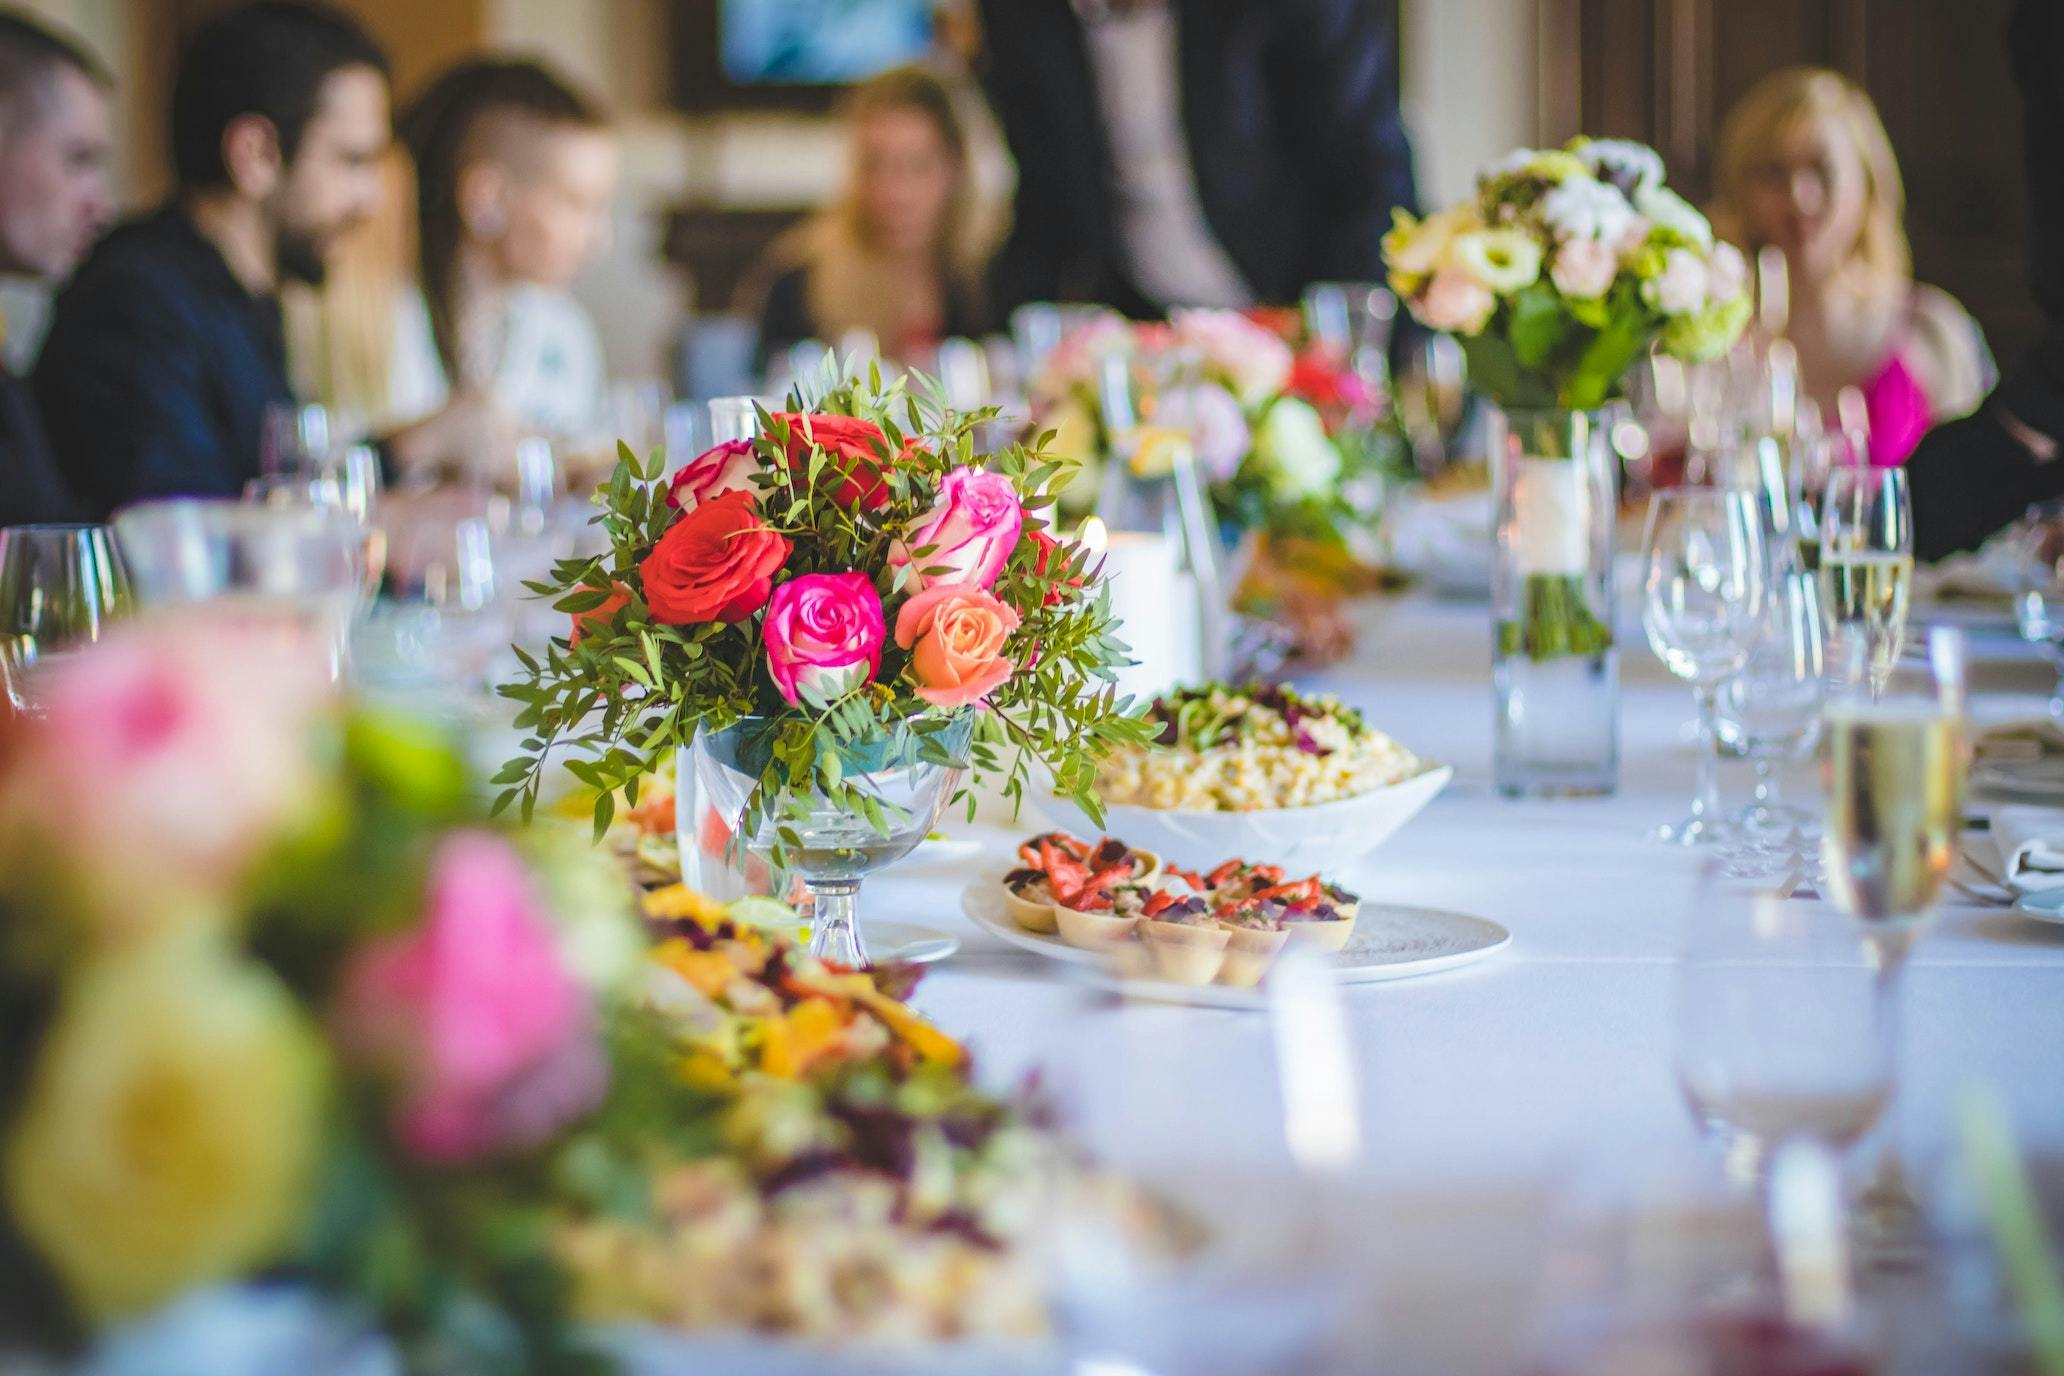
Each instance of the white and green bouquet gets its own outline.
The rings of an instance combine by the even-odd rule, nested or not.
[[[1391,286],[1422,323],[1457,337],[1467,355],[1472,383],[1505,409],[1592,410],[1618,395],[1624,375],[1652,344],[1687,362],[1718,357],[1737,339],[1750,314],[1748,265],[1736,247],[1716,240],[1706,217],[1666,185],[1660,155],[1638,142],[1577,138],[1560,150],[1518,149],[1481,172],[1473,198],[1420,220],[1400,211],[1383,245]]]

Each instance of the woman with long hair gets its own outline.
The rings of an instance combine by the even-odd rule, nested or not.
[[[1949,293],[1913,280],[1902,179],[1889,137],[1867,93],[1835,71],[1803,67],[1781,70],[1759,81],[1730,111],[1721,132],[1713,219],[1717,233],[1753,252],[1773,246],[1786,258],[1790,290],[1787,335],[1797,350],[1805,390],[1832,416],[1839,392],[1852,385],[1862,392],[1870,410],[1872,458],[1879,464],[1901,463],[1931,424],[1972,411],[1988,387],[1992,367],[1978,326]]]
[[[940,339],[975,332],[980,326],[979,286],[984,254],[965,135],[948,86],[923,68],[907,67],[884,72],[855,88],[841,111],[850,139],[849,177],[843,195],[777,241],[760,276],[759,303],[763,355],[808,338],[835,341],[852,330],[869,331],[889,359],[923,362]]]
[[[618,149],[607,120],[592,102],[535,62],[478,58],[454,67],[432,82],[399,121],[400,133],[416,164],[419,275],[433,357],[444,385],[486,389],[523,427],[552,437],[592,439],[600,422],[606,382],[600,342],[591,317],[569,291],[581,268],[604,246],[618,169]]]

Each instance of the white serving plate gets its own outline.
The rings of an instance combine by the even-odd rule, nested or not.
[[[1105,804],[1106,819],[1101,828],[1071,801],[1055,799],[1067,827],[1111,835],[1134,847],[1154,851],[1170,862],[1207,869],[1232,858],[1279,865],[1287,872],[1338,874],[1381,844],[1431,802],[1453,777],[1451,766],[1432,766],[1414,777],[1341,800],[1295,807],[1244,811],[1161,809],[1128,804]]]
[[[1346,949],[1334,959],[1341,984],[1384,982],[1430,974],[1481,959],[1509,944],[1512,935],[1503,925],[1485,918],[1439,910],[1365,901]],[[1057,936],[1029,932],[1016,925],[1003,902],[1002,869],[978,876],[962,893],[961,909],[977,926],[1012,945],[1082,969],[1130,996],[1212,1007],[1255,1009],[1267,1006],[1263,990],[1120,977],[1108,969],[1103,955],[1071,946]]]

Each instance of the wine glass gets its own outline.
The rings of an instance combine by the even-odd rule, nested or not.
[[[1643,623],[1650,645],[1673,675],[1693,685],[1698,712],[1698,768],[1689,818],[1679,824],[1658,829],[1656,838],[1686,845],[1707,844],[1726,830],[1717,815],[1715,719],[1719,686],[1746,667],[1761,619],[1767,574],[1762,525],[1753,493],[1734,489],[1672,488],[1652,495],[1644,543],[1646,569]]]
[[[343,434],[340,418],[319,403],[278,402],[268,405],[262,414],[260,444],[260,472],[266,476],[318,472],[330,459]]]
[[[327,470],[311,477],[307,472],[262,475],[246,482],[242,495],[245,503],[277,510],[318,510],[331,512],[348,522],[355,534],[362,577],[360,609],[377,595],[386,563],[386,534],[373,515],[378,479],[377,460],[370,448],[356,445]],[[349,461],[350,453],[360,453],[372,459],[369,480],[367,470]]]
[[[341,510],[317,504],[277,506],[208,498],[180,497],[144,501],[121,510],[113,526],[139,602],[147,606],[211,604],[228,613],[276,626],[285,649],[322,655],[333,678],[342,674],[347,635],[364,590],[364,536]]]
[[[1729,1171],[1745,1183],[1760,1180],[1777,1146],[1804,1138],[1843,1152],[1857,1144],[1879,1118],[1890,1096],[1894,1069],[1892,1019],[1870,950],[1846,924],[1834,923],[1814,905],[1791,902],[1775,892],[1732,884],[1709,866],[1702,877],[1678,967],[1675,1067],[1679,1085],[1696,1120],[1723,1143]]]
[[[41,710],[37,682],[46,668],[99,639],[110,621],[126,608],[130,595],[127,575],[107,526],[74,524],[30,524],[0,529],[0,682],[14,711],[32,715]]]
[[[1812,824],[1811,814],[1781,800],[1776,765],[1808,759],[1818,739],[1824,695],[1823,623],[1817,580],[1798,566],[1795,548],[1788,543],[1774,543],[1770,548],[1771,573],[1763,608],[1746,664],[1720,691],[1717,720],[1718,738],[1722,751],[1750,762],[1756,776],[1753,798],[1731,821],[1744,832],[1790,843]]]
[[[1881,684],[1903,649],[1913,565],[1912,514],[1905,470],[1851,463],[1830,469],[1821,505],[1819,575],[1823,605],[1832,631],[1832,659],[1839,682]]]
[[[1837,906],[1861,923],[1896,1029],[1904,967],[1957,855],[1968,754],[1966,648],[1960,632],[1939,626],[1930,631],[1925,663],[1897,663],[1866,685],[1852,685],[1826,712],[1828,805],[1823,845],[1830,895]],[[1919,1211],[1898,1158],[1896,1141],[1889,1140],[1861,1202],[1867,1243],[1881,1260],[1895,1259],[1915,1238]]]

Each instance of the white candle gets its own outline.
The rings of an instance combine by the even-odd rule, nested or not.
[[[1092,553],[1092,568],[1102,559],[1102,575],[1109,590],[1110,609],[1120,637],[1130,646],[1133,665],[1117,670],[1120,691],[1138,698],[1154,696],[1178,684],[1199,682],[1202,672],[1199,593],[1194,578],[1180,572],[1177,547],[1166,535],[1142,532],[1110,532],[1093,516],[1084,522],[1080,539]]]

